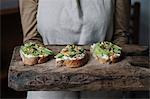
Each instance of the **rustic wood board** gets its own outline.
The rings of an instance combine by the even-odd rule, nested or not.
[[[82,91],[86,90],[90,91],[109,90],[130,90],[128,91],[137,90],[149,90],[150,69],[149,68],[149,57],[147,56],[139,56],[139,53],[146,52],[144,51],[148,48],[137,46],[127,45],[123,47],[125,54],[127,55],[133,53],[135,54],[138,53],[138,56],[125,56],[120,62],[112,64],[100,64],[93,58],[89,52],[89,46],[82,46],[88,51],[89,55],[89,60],[87,64],[86,65],[79,68],[77,68],[57,67],[55,64],[55,59],[51,59],[51,60],[45,63],[32,66],[26,66],[22,63],[21,58],[19,54],[19,48],[21,47],[16,47],[14,50],[12,58],[9,69],[8,80],[8,86],[13,89],[18,91],[41,90],[61,90],[78,91]],[[48,46],[48,47],[57,52],[65,46],[61,45],[63,46],[54,45],[50,45],[52,46]]]

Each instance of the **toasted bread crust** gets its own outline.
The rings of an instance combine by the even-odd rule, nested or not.
[[[95,59],[100,63],[103,64],[115,63],[118,62],[120,57],[115,58],[105,59],[99,57]]]
[[[88,55],[86,54],[84,58],[75,60],[62,60],[56,61],[56,65],[59,66],[64,66],[72,68],[75,68],[80,67],[86,64],[88,60]]]
[[[48,55],[50,56],[43,57],[39,57],[38,62],[39,64],[44,63],[53,57],[53,55]]]
[[[33,65],[38,63],[38,57],[32,57],[28,58],[24,56],[22,52],[20,50],[20,55],[22,59],[22,62],[27,65]]]
[[[99,57],[95,57],[95,58],[99,63],[104,64],[109,63],[109,60],[108,59],[104,59]]]
[[[109,59],[105,59],[97,56],[97,54],[96,56],[91,48],[90,51],[91,52],[93,57],[101,64],[104,64],[115,63],[119,61],[122,55],[122,52],[121,55],[117,57],[112,57],[114,56],[109,57]]]
[[[111,62],[114,63],[118,62],[120,60],[120,56],[118,57],[114,57],[110,58]]]
[[[34,65],[38,63],[38,58],[28,58],[24,57],[24,59],[23,63],[27,65]]]
[[[121,53],[121,55],[117,57],[112,57],[114,56],[109,57],[109,59],[105,59],[97,56],[95,55],[92,56],[100,63],[103,64],[111,63],[115,63],[119,61],[122,55]]]

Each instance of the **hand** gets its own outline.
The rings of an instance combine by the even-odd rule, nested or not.
[[[128,42],[127,38],[124,37],[120,37],[116,39],[112,42],[121,47],[127,44],[128,44]]]

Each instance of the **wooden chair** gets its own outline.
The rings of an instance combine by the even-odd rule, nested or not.
[[[131,16],[129,29],[130,35],[130,43],[134,44],[138,44],[139,42],[139,37],[140,25],[139,27],[140,23],[140,2],[136,2],[132,5],[131,6]]]

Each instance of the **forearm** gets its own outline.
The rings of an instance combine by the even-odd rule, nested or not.
[[[128,39],[127,35],[129,26],[130,10],[131,2],[130,0],[116,0],[115,11],[115,25],[114,38],[114,42],[118,44],[123,44],[128,43]]]
[[[38,0],[19,0],[20,12],[22,25],[23,33],[23,41],[26,42],[31,41],[40,43],[38,42],[42,42],[42,38],[38,32],[37,29],[37,22],[36,17],[38,4]]]

